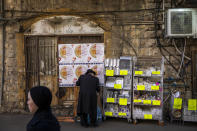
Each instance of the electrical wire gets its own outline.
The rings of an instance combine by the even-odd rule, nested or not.
[[[183,65],[184,60],[184,56],[186,44],[186,40],[185,38],[184,48],[182,53],[182,57],[181,62],[179,69],[177,73],[177,77],[180,77],[180,72]]]
[[[157,42],[156,41],[157,46],[159,49],[161,54],[172,68],[177,72],[178,72],[178,68],[177,70],[176,68],[170,61],[170,59],[169,61],[163,53],[162,49],[164,49],[164,47],[162,46],[157,33],[158,20],[160,9],[160,8],[162,1],[157,0],[155,1],[156,3],[156,9],[158,10],[155,10],[155,25],[154,23],[155,27],[155,35]]]
[[[181,53],[181,52],[177,47],[175,42],[174,39],[172,39],[172,43],[174,46],[176,50],[180,55]],[[191,58],[187,57],[189,56],[184,55],[185,58],[189,60],[191,60]]]

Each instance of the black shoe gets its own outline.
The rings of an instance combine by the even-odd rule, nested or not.
[[[98,127],[98,124],[94,123],[96,124],[92,124],[93,127]]]
[[[85,124],[84,127],[87,128],[89,127],[89,124]]]

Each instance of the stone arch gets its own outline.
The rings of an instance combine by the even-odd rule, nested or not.
[[[64,16],[60,15],[62,16],[56,16],[48,17],[44,19],[38,21],[32,24],[31,27],[24,32],[25,34],[38,35],[50,35],[57,34],[55,35],[73,34],[104,34],[104,30],[100,27],[99,28],[98,24],[85,18],[76,16]]]
[[[27,20],[21,22],[21,25],[23,29],[23,31],[26,31],[30,26],[31,28],[31,25],[41,20],[52,17],[59,16],[74,16],[84,18],[94,22],[106,32],[110,32],[111,30],[111,25],[109,24],[110,23],[101,18],[96,17],[98,16],[93,15],[89,16],[90,15],[86,15],[80,14],[75,11],[73,11],[69,9],[59,9],[54,11],[55,12],[59,12],[57,13],[56,13],[48,15],[41,15],[37,17],[33,17]],[[60,13],[61,12],[63,13]]]

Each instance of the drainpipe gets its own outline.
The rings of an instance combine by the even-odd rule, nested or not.
[[[163,0],[162,4],[163,3],[162,5],[163,15],[163,25],[165,22],[165,1]]]
[[[0,108],[2,106],[3,96],[4,83],[4,79],[5,67],[5,45],[6,33],[5,29],[6,27],[6,23],[3,23],[2,26],[2,52],[1,56],[2,56],[1,61],[2,65],[1,70],[2,70],[1,75],[2,75],[1,77],[2,79],[1,78],[2,83],[0,91]],[[4,6],[5,8],[4,4],[4,0],[2,0],[1,7],[1,11],[2,15],[1,13],[1,18],[4,18],[5,17]]]

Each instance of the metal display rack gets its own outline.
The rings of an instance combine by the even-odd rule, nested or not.
[[[197,99],[188,99],[184,102],[187,104],[183,107],[183,122],[187,121],[192,122],[197,122]]]
[[[133,114],[133,121],[135,125],[139,119],[150,120],[158,120],[160,126],[164,124],[163,119],[163,80],[164,62],[164,58],[156,58],[150,57],[152,58],[146,57],[148,58],[142,57],[144,58],[137,58],[134,63],[133,88],[133,101],[132,108]]]
[[[171,122],[176,121],[176,123],[181,124],[182,122],[183,110],[184,90],[186,89],[182,88],[179,87],[178,89],[172,89],[171,93],[170,106],[170,122],[173,123]]]
[[[105,78],[105,85],[103,89],[103,105],[104,115],[104,119],[106,119],[106,117],[110,117],[125,118],[129,121],[127,122],[132,122],[131,115],[131,107],[132,101],[131,103],[132,95],[132,58],[130,57],[120,57],[120,59],[106,59],[105,62],[105,73],[106,71]]]

